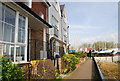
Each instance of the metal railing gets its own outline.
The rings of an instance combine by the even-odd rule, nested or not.
[[[105,81],[105,79],[97,63],[96,62],[94,57],[92,57],[94,64],[97,70],[99,81]]]

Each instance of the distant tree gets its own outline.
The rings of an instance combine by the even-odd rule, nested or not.
[[[88,44],[87,47],[90,48],[91,48],[91,44]]]
[[[95,42],[92,44],[92,48],[96,50],[104,49],[107,48],[107,49],[116,48],[117,47],[117,43],[111,42]],[[120,46],[120,45],[119,44],[119,46]]]
[[[85,43],[81,46],[86,47],[87,47],[87,43]]]

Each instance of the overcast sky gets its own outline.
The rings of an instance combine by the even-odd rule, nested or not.
[[[70,44],[73,46],[79,46],[84,43],[92,43],[96,41],[113,41],[117,42],[118,38],[118,3],[116,2],[65,2],[66,8],[68,19],[68,23],[70,27],[69,30],[70,40]]]

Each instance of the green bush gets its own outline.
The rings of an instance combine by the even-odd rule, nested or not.
[[[75,68],[75,64],[79,64],[80,63],[80,59],[76,56],[72,54],[67,54],[62,57],[64,61],[65,62],[70,65],[70,71],[74,70]]]
[[[84,58],[88,56],[87,55],[85,52],[77,52],[73,55],[75,55],[80,58]]]
[[[14,64],[12,64],[12,62],[7,60],[7,59],[4,58],[6,57],[2,57],[0,60],[1,62],[2,60],[2,66],[1,64],[2,70],[2,75],[0,76],[2,81],[8,81],[21,80],[22,81],[26,79],[24,78],[25,76],[22,70],[21,69],[21,68]]]

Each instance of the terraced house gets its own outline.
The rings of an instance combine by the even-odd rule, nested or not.
[[[36,60],[51,59],[49,62],[53,63],[56,68],[58,65],[58,63],[56,59],[56,55],[58,55],[60,57],[68,53],[69,40],[68,39],[68,31],[67,18],[65,9],[65,5],[60,5],[59,1],[53,0],[55,1],[50,2],[46,0],[39,1],[39,0],[35,2],[31,0],[12,0],[5,2],[2,1],[4,0],[0,0],[0,53],[1,55],[5,54],[8,56],[5,58],[13,61],[13,63],[18,63],[22,64],[27,63],[31,61]]]
[[[51,58],[53,58],[57,55],[59,55],[61,57],[65,54],[69,53],[68,52],[69,44],[68,37],[69,39],[68,34],[68,29],[69,27],[67,23],[67,17],[65,7],[65,5],[60,5],[59,0],[53,0],[53,2],[50,2],[51,6],[49,9],[49,24],[53,25],[51,26],[53,27],[49,29],[50,38],[49,36],[50,42],[50,54]],[[54,63],[54,65],[57,67],[58,66],[57,61],[58,60],[52,59]]]
[[[48,19],[47,15],[48,15],[47,11],[49,6],[50,6],[48,2],[30,2],[32,1],[26,2],[2,2],[1,0],[0,5],[0,11],[1,15],[0,22],[1,23],[0,30],[0,37],[1,53],[7,55],[7,59],[11,59],[14,62],[22,62],[20,63],[26,62],[32,60],[36,60],[43,59],[47,58],[47,56],[49,52],[49,31],[48,31],[50,27],[53,27],[47,23],[47,19]]]

